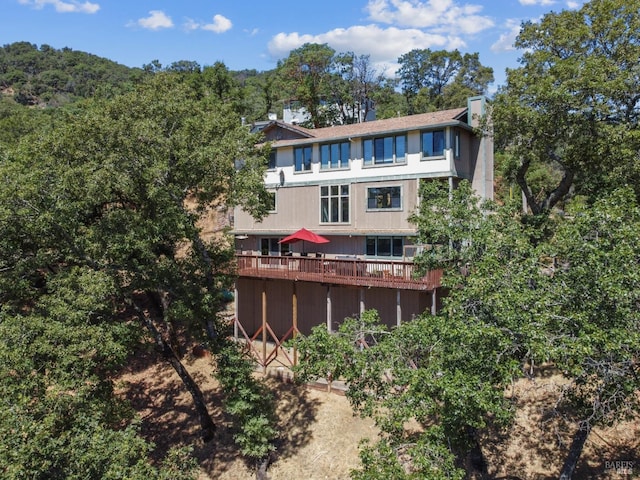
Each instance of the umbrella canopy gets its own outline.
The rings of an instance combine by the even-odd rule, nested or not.
[[[328,239],[320,235],[314,233],[304,228],[301,229],[286,237],[279,241],[280,244],[287,244],[294,243],[300,241],[307,241],[312,243],[319,244],[329,243]]]

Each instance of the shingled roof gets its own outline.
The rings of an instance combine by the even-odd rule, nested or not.
[[[298,131],[303,138],[274,141],[273,145],[277,147],[301,144],[332,139],[340,139],[375,135],[381,133],[388,133],[412,130],[433,126],[466,123],[467,107],[440,111],[386,119],[347,125],[342,125],[313,129],[309,129],[293,125],[286,125],[289,130]]]

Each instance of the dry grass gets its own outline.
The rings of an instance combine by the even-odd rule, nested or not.
[[[230,430],[230,423],[220,410],[221,399],[217,384],[212,377],[210,359],[186,355],[184,364],[199,383],[207,399],[214,420],[219,427],[213,441],[205,444],[200,439],[190,397],[171,368],[149,354],[138,358],[121,377],[120,392],[132,401],[143,420],[143,434],[157,444],[157,454],[162,455],[170,446],[181,444],[192,445],[201,467],[200,480],[242,480],[255,478],[253,472],[238,455]],[[267,379],[277,397],[280,437],[269,475],[272,480],[302,479],[307,480],[348,479],[350,470],[359,467],[358,444],[362,438],[375,438],[377,430],[370,420],[354,417],[346,398],[342,395],[308,387],[303,387],[273,379]],[[519,409],[514,424],[507,432],[493,432],[482,441],[492,478],[516,478],[532,480],[556,478],[570,442],[574,427],[547,413],[549,402],[557,393],[563,378],[552,372],[532,380],[522,380],[515,384],[512,393]],[[610,461],[633,461],[635,475],[640,474],[640,426],[637,419],[609,429],[595,429],[589,437],[574,479],[619,479],[632,478],[612,470]]]
[[[156,443],[158,456],[163,455],[170,446],[180,444],[192,445],[201,467],[200,480],[242,480],[255,478],[255,474],[238,454],[230,429],[230,422],[221,411],[221,396],[216,382],[211,375],[212,368],[209,357],[197,358],[189,355],[183,360],[186,367],[198,382],[208,401],[209,410],[219,428],[213,441],[204,444],[198,435],[198,425],[191,404],[191,398],[170,366],[157,360],[154,355],[149,354],[132,364],[121,377],[119,392],[130,399],[142,418],[144,435]],[[362,438],[375,438],[377,431],[371,420],[354,417],[345,395],[307,386],[299,386],[272,378],[266,378],[276,396],[280,436],[269,472],[270,479],[344,479],[349,477],[349,470],[358,467],[358,444]]]

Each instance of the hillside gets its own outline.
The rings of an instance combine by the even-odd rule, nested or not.
[[[91,97],[100,88],[120,88],[130,82],[138,81],[145,73],[141,68],[130,68],[107,59],[88,53],[67,48],[57,49],[44,44],[39,47],[28,42],[17,42],[0,47],[0,86],[3,96],[11,96],[18,103],[24,105],[58,106],[78,99]]]
[[[166,364],[157,362],[150,352],[136,358],[123,373],[118,381],[120,394],[130,400],[142,419],[143,434],[157,445],[159,455],[176,445],[192,445],[200,466],[199,480],[250,480],[256,477],[238,454],[232,438],[233,432],[230,421],[220,410],[221,396],[217,382],[213,379],[211,357],[198,357],[188,354],[183,360],[190,373],[199,380],[219,429],[213,442],[204,444],[201,440],[190,397],[171,368]],[[274,378],[267,381],[277,400],[280,437],[269,473],[269,479],[348,480],[350,470],[359,468],[358,446],[361,439],[375,440],[378,430],[370,419],[355,416],[346,397],[338,392],[329,393],[324,390],[282,382]],[[481,444],[488,463],[489,478],[507,480],[540,480],[556,478],[569,445],[575,427],[549,410],[549,398],[554,398],[564,382],[559,374],[542,369],[534,378],[518,380],[507,393],[515,399],[518,411],[513,425],[504,432],[485,430]],[[635,478],[640,460],[640,425],[637,417],[612,427],[594,429],[578,465],[573,480]],[[616,469],[616,462],[632,462],[631,472]]]

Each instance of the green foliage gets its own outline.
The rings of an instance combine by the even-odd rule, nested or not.
[[[638,152],[640,148],[638,128],[638,66],[640,62],[640,43],[638,37],[640,31],[639,2],[622,0],[591,0],[578,9],[546,14],[539,23],[525,23],[515,45],[523,50],[520,68],[507,70],[507,83],[495,97],[491,114],[499,147],[504,147],[517,162],[513,177],[526,195],[529,206],[534,214],[547,213],[559,202],[575,193],[594,198],[604,190],[611,190],[627,183],[638,186]],[[539,171],[539,165],[558,173],[557,181],[540,195],[532,171]]]
[[[480,64],[478,53],[462,55],[458,50],[450,51],[432,51],[428,49],[415,49],[399,57],[398,62],[401,66],[397,73],[399,77],[402,90],[407,102],[409,113],[420,113],[465,106],[468,97],[487,93],[488,86],[493,80],[493,70]]]
[[[0,434],[5,440],[0,451],[0,468],[3,478],[12,479],[32,478],[45,479],[105,478],[116,479],[170,478],[193,478],[194,460],[183,455],[179,464],[168,458],[165,467],[154,467],[147,456],[153,447],[140,436],[136,423],[130,423],[133,411],[114,395],[110,377],[124,363],[131,345],[140,333],[132,325],[124,323],[114,317],[112,297],[114,286],[110,276],[84,268],[75,268],[49,281],[47,290],[28,313],[10,313],[11,307],[6,304],[0,316],[0,379]]]
[[[444,193],[426,198],[415,218],[421,231],[427,229],[437,232],[453,246],[466,231],[467,239],[457,248],[427,251],[423,263],[427,267],[439,266],[445,269],[444,284],[450,288],[441,314],[446,316],[446,329],[466,330],[463,338],[453,337],[449,341],[457,345],[468,345],[474,356],[492,367],[480,375],[491,383],[504,386],[508,378],[542,363],[549,363],[560,369],[571,382],[563,395],[548,406],[549,410],[558,408],[572,419],[587,425],[612,424],[638,410],[637,391],[640,387],[636,359],[640,353],[638,330],[638,275],[627,267],[640,261],[640,251],[634,234],[640,225],[638,205],[631,189],[622,189],[595,201],[592,205],[574,204],[569,215],[553,220],[541,217],[522,216],[515,207],[507,205],[486,213],[476,210],[477,223],[471,222],[468,213],[473,211],[474,198],[453,194],[446,201]],[[490,397],[473,399],[460,384],[466,407],[477,405],[463,418],[475,418],[494,404]],[[466,343],[480,334],[481,343]],[[441,210],[448,200],[451,210]],[[438,332],[438,337],[446,342],[447,336]],[[458,225],[475,225],[461,230]]]
[[[55,106],[79,99],[91,97],[100,88],[106,84],[118,89],[139,81],[142,76],[142,70],[127,67],[97,56],[67,48],[57,50],[45,44],[39,46],[25,42],[18,42],[0,47],[0,86],[13,88],[16,102],[27,105],[45,104]]]
[[[498,424],[507,422],[511,414],[509,403],[502,397],[503,388],[517,366],[512,363],[496,366],[492,359],[510,348],[510,337],[489,325],[470,330],[468,325],[453,323],[445,316],[421,318],[389,331],[380,322],[377,311],[365,311],[360,318],[346,319],[337,332],[330,334],[318,327],[307,337],[297,341],[302,360],[296,372],[303,381],[316,377],[337,376],[348,385],[347,395],[353,407],[362,415],[372,416],[382,431],[382,440],[378,445],[362,450],[363,471],[354,472],[354,478],[458,478],[461,472],[454,465],[455,451],[466,451],[469,438],[468,430],[485,427],[488,417]],[[405,427],[412,421],[417,423],[417,429],[412,430]]]
[[[335,119],[331,112],[324,111],[321,107],[322,100],[329,96],[332,64],[335,51],[326,44],[307,44],[291,51],[287,58],[278,64],[278,73],[284,89],[292,99],[298,100],[310,115],[313,128],[331,124]]]
[[[233,417],[236,432],[234,438],[244,456],[256,462],[264,461],[275,448],[274,441],[278,433],[275,427],[275,421],[272,396],[265,385],[253,377],[254,361],[238,344],[230,341],[223,341],[216,356],[217,364],[215,375],[219,381],[225,396],[225,404],[227,412]]]
[[[512,381],[544,363],[559,368],[570,382],[561,395],[546,406],[582,425],[610,425],[638,411],[640,332],[640,276],[628,266],[640,262],[637,232],[640,227],[640,209],[631,189],[622,189],[588,204],[574,204],[568,216],[556,218],[522,216],[518,203],[481,207],[466,181],[451,192],[443,182],[424,183],[420,208],[412,218],[418,227],[420,241],[429,245],[418,262],[425,268],[444,268],[443,286],[448,289],[441,311],[435,316],[426,314],[390,331],[378,324],[376,312],[365,312],[361,319],[347,319],[334,335],[319,327],[307,338],[299,340],[301,355],[300,377],[306,380],[315,376],[338,375],[348,386],[347,396],[357,412],[373,417],[383,433],[380,444],[362,449],[363,469],[354,473],[354,478],[442,478],[461,474],[456,468],[468,452],[479,453],[478,431],[509,425],[514,411],[504,392]]]
[[[357,56],[351,52],[338,54],[326,44],[307,44],[291,51],[288,57],[280,62],[275,73],[275,83],[287,97],[282,100],[297,100],[310,115],[309,125],[303,125],[314,128],[328,126],[338,123],[356,123],[370,111],[373,101],[384,85],[384,77],[372,66],[369,55]]]
[[[640,350],[640,276],[636,269],[628,267],[640,262],[640,246],[637,241],[637,232],[640,225],[640,209],[631,189],[626,188],[597,200],[592,207],[579,206],[568,221],[562,223],[550,247],[555,255],[554,285],[547,318],[547,329],[554,334],[550,339],[551,355],[559,368],[573,381],[566,401],[577,410],[576,416],[593,424],[612,424],[639,410],[640,402],[636,393],[640,386],[637,361]]]
[[[366,440],[361,446],[360,457],[363,469],[351,471],[352,480],[385,480],[389,479],[400,480],[461,480],[465,478],[463,471],[455,467],[455,457],[446,447],[440,430],[436,428],[430,430],[422,438],[399,445],[393,445],[388,439],[384,438],[372,447]]]
[[[257,215],[265,209],[262,179],[264,154],[254,148],[255,139],[240,125],[233,109],[218,98],[193,89],[181,75],[162,72],[126,94],[100,97],[61,112],[55,123],[7,149],[0,159],[0,277],[1,329],[0,433],[15,442],[10,449],[0,449],[0,471],[11,472],[12,478],[80,478],[80,471],[92,478],[190,478],[193,462],[180,453],[168,458],[166,467],[154,468],[148,461],[150,446],[139,437],[131,418],[131,411],[114,397],[111,377],[143,335],[140,323],[131,323],[133,305],[155,340],[177,322],[196,333],[223,333],[224,325],[215,318],[233,278],[233,251],[230,243],[202,241],[198,220],[208,208],[240,203]]]

